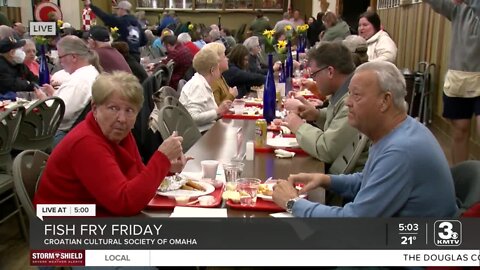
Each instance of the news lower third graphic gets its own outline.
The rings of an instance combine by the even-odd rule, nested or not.
[[[480,266],[480,219],[443,220],[427,218],[315,218],[307,219],[285,218],[141,218],[99,218],[89,217],[95,210],[95,206],[63,205],[43,207],[37,214],[42,218],[31,220],[30,232],[31,266],[300,266],[350,266]],[[63,215],[81,216],[82,218],[59,217]],[[185,261],[178,258],[190,258]]]

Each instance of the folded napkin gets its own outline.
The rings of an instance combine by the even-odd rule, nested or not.
[[[273,152],[275,152],[276,157],[281,158],[292,158],[296,155],[294,154],[296,153],[288,151],[281,149],[277,149]]]

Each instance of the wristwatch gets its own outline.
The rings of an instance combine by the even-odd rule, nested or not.
[[[293,210],[294,203],[300,199],[300,197],[296,197],[296,198],[291,199],[286,202],[286,211],[291,214]]]

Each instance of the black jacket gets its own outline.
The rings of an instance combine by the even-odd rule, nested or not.
[[[238,97],[240,98],[246,95],[252,86],[256,86],[263,85],[265,81],[266,76],[261,74],[249,72],[241,69],[233,63],[229,63],[229,69],[223,73],[223,75],[228,85],[231,87],[237,86],[238,92]]]
[[[10,91],[14,92],[25,91],[33,91],[34,86],[32,82],[38,83],[38,77],[33,74],[24,64],[13,64],[1,55],[0,56],[0,93],[3,94]]]
[[[140,24],[136,18],[132,15],[128,14],[120,17],[112,14],[109,14],[92,4],[90,6],[92,10],[104,23],[110,27],[118,27],[119,40],[127,42],[129,46],[129,50],[131,54],[136,55],[140,55],[140,47],[147,45],[147,40],[143,30]],[[139,32],[139,39],[135,41],[129,38],[129,28],[132,26],[138,28]]]
[[[148,75],[144,68],[143,67],[139,62],[137,62],[135,58],[130,55],[128,55],[124,57],[133,74],[139,79],[139,81],[141,84],[147,79]]]

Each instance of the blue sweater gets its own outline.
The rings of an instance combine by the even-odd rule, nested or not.
[[[428,129],[411,117],[407,117],[399,126],[371,147],[366,165],[363,172],[349,175],[331,175],[331,189],[344,197],[354,200],[343,207],[327,206],[302,199],[294,203],[293,214],[300,217],[453,217],[457,211],[456,201],[452,176],[445,156],[437,141]]]

